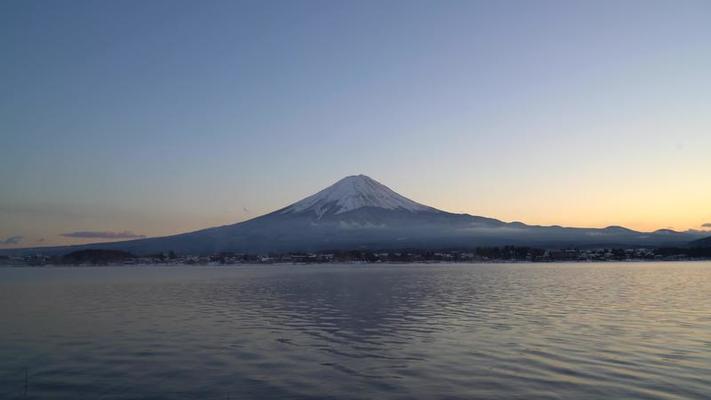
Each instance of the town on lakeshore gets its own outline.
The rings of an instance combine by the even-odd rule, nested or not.
[[[318,252],[302,252],[255,254],[224,252],[208,255],[180,255],[173,252],[166,252],[143,256],[137,256],[125,251],[94,249],[80,250],[61,256],[49,256],[41,254],[20,256],[0,256],[0,265],[9,266],[96,265],[228,265],[251,264],[314,264],[337,263],[483,263],[506,262],[597,262],[652,261],[690,261],[711,259],[711,248],[606,248],[584,249],[577,248],[555,249],[544,249],[531,247],[503,246],[501,247],[482,247],[466,250],[445,250],[437,251],[410,249],[394,251],[363,251],[359,250]]]

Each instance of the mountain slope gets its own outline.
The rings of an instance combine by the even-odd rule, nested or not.
[[[639,232],[616,226],[601,229],[579,228],[567,228],[555,226],[531,226],[518,222],[508,223],[492,218],[445,212],[410,200],[367,176],[359,175],[344,178],[322,191],[274,212],[240,223],[171,236],[101,244],[24,250],[52,254],[60,254],[79,249],[94,248],[122,250],[137,254],[147,254],[170,251],[186,254],[209,254],[226,251],[250,253],[363,249],[442,248],[468,248],[499,245],[524,245],[545,247],[656,246],[682,245],[701,237],[692,233],[683,233],[666,230],[648,233]]]
[[[280,214],[309,213],[313,212],[319,219],[325,215],[336,215],[366,207],[382,208],[388,210],[402,210],[414,212],[438,211],[430,207],[415,202],[400,195],[373,179],[364,175],[345,177],[328,188],[280,210]]]
[[[690,244],[691,247],[706,248],[711,248],[711,236],[692,241]]]

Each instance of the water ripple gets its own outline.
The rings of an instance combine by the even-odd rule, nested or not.
[[[648,399],[705,399],[711,391],[711,263],[639,263],[621,264],[338,266],[171,267],[0,269],[0,398],[105,399],[275,398],[296,399],[336,398],[431,399],[588,399],[611,398]],[[29,379],[27,398],[24,393],[25,369]]]

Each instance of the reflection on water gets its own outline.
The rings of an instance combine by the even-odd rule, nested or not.
[[[28,373],[28,399],[342,398],[475,398],[490,399],[581,398],[708,399],[711,388],[711,263],[635,263],[631,264],[468,265],[173,267],[0,269],[0,398],[24,398],[25,367]]]

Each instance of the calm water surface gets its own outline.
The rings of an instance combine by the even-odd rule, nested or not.
[[[240,399],[244,398],[435,399],[711,399],[711,263],[624,263],[620,264],[375,265],[193,267],[0,268],[0,399]],[[25,369],[29,376],[25,395]]]

